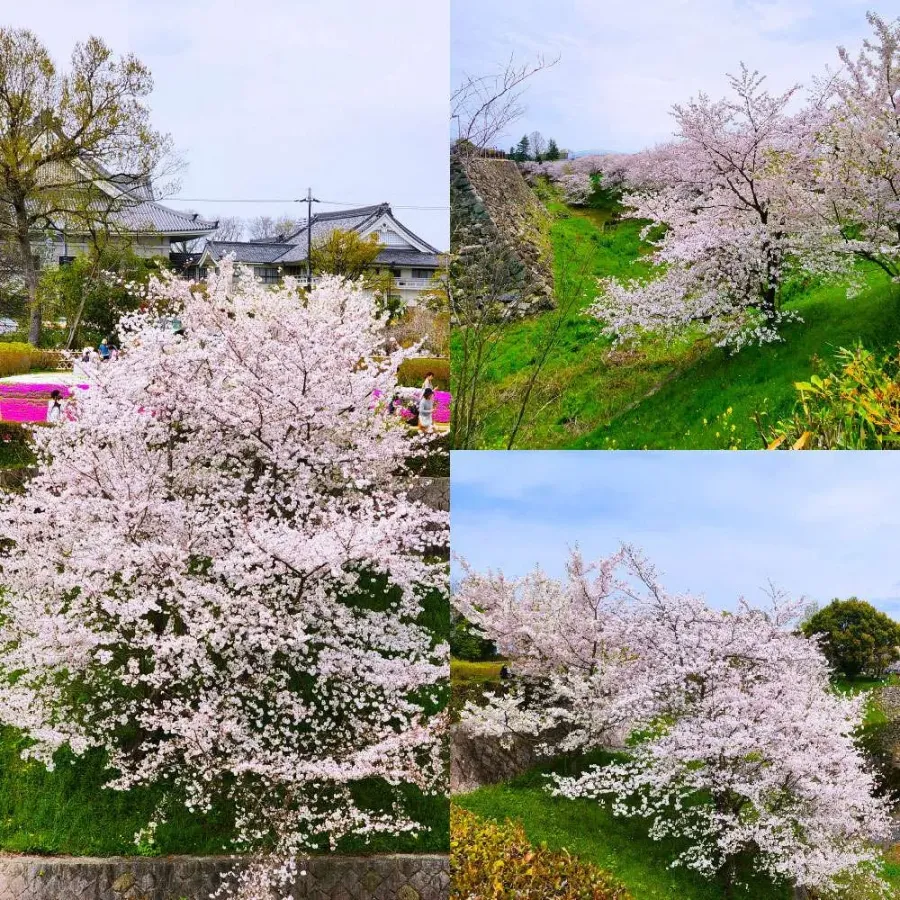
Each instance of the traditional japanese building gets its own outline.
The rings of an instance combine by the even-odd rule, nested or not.
[[[377,275],[388,270],[393,277],[394,291],[404,302],[414,304],[421,293],[431,286],[434,274],[441,266],[440,252],[402,224],[394,215],[388,202],[370,206],[314,214],[310,222],[304,222],[293,232],[255,241],[239,242],[208,241],[202,252],[190,259],[182,258],[179,265],[201,279],[227,255],[233,255],[236,262],[251,267],[258,278],[267,283],[276,284],[286,275],[306,277],[309,241],[314,245],[336,230],[356,232],[362,239],[374,234],[383,247],[373,266]]]

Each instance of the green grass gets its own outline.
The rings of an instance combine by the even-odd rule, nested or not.
[[[503,660],[484,662],[475,662],[463,660],[451,659],[451,684],[457,684],[472,683],[476,684],[491,683],[499,683],[501,669],[504,664]]]
[[[546,843],[552,849],[564,849],[607,870],[623,882],[637,900],[723,900],[723,887],[682,868],[669,868],[681,844],[674,840],[654,841],[647,835],[647,824],[641,819],[615,818],[606,807],[594,801],[554,798],[544,788],[544,773],[551,769],[576,771],[588,760],[577,764],[564,762],[536,769],[504,784],[492,785],[454,798],[454,802],[480,816],[497,820],[509,818],[521,821],[532,844]],[[788,888],[755,878],[750,880],[750,889],[736,891],[735,897],[750,900],[786,900],[790,896]],[[602,762],[609,757],[594,753],[589,761]]]
[[[762,448],[753,419],[754,413],[765,410],[772,421],[789,414],[796,403],[795,382],[808,379],[820,360],[828,367],[833,363],[835,350],[861,343],[873,351],[894,348],[900,338],[900,293],[874,270],[867,273],[868,289],[854,300],[847,299],[845,287],[833,284],[811,288],[785,305],[803,315],[804,322],[785,326],[783,343],[761,347],[748,347],[733,355],[719,348],[708,352],[673,381],[633,409],[609,423],[599,425],[576,442],[577,448],[646,448],[713,449],[726,445],[715,437],[715,426],[703,426],[704,419],[711,424],[730,408],[734,434],[744,448]]]
[[[176,797],[167,807],[167,822],[159,827],[154,847],[138,847],[134,835],[150,821],[164,792],[163,786],[134,789],[124,793],[103,787],[115,775],[105,767],[103,754],[95,750],[78,759],[64,749],[57,753],[53,772],[39,762],[22,760],[21,752],[27,745],[20,733],[10,728],[0,728],[0,852],[85,856],[180,854],[211,854],[232,851],[233,829],[232,810],[223,807],[206,816],[189,813]],[[402,805],[410,817],[426,826],[420,835],[374,835],[368,842],[360,837],[347,837],[338,844],[339,852],[364,854],[387,853],[447,852],[449,845],[449,800],[443,796],[428,796],[410,785],[402,790]],[[430,591],[423,598],[423,610],[418,622],[435,636],[435,641],[444,640],[449,632],[449,609],[442,592]],[[374,778],[353,785],[354,798],[364,809],[389,810],[393,797],[387,784]],[[382,576],[374,576],[375,588],[347,601],[370,609],[384,608],[389,601]],[[424,704],[429,713],[443,707],[449,700],[449,685],[439,691],[427,690],[437,698]]]
[[[724,900],[725,894],[721,883],[709,880],[682,868],[670,868],[670,864],[683,844],[674,838],[655,842],[648,835],[646,821],[636,818],[617,818],[605,806],[595,801],[554,798],[544,787],[546,773],[551,771],[572,774],[593,763],[603,764],[612,757],[598,752],[579,760],[561,760],[535,769],[506,783],[484,787],[471,793],[454,797],[454,803],[482,817],[501,821],[509,817],[522,823],[530,841],[535,844],[545,843],[552,849],[564,849],[607,870],[624,883],[636,900]],[[747,887],[735,890],[735,900],[787,900],[792,895],[788,887],[746,872],[740,877]],[[886,851],[882,875],[900,897],[900,849],[900,845]]]
[[[122,793],[104,787],[110,776],[98,751],[76,759],[64,751],[57,754],[57,765],[51,773],[40,762],[21,760],[20,751],[25,745],[16,732],[9,728],[0,731],[0,852],[83,856],[195,854],[214,854],[232,851],[233,825],[230,811],[224,808],[207,815],[192,814],[177,802],[169,804],[168,821],[159,827],[154,847],[135,845],[135,834],[148,824],[164,791],[159,788],[141,788]],[[358,838],[343,840],[338,850],[349,853],[446,852],[449,842],[448,801],[442,797],[426,797],[410,788],[406,799],[408,811],[431,828],[418,837],[375,836],[368,844]],[[362,801],[375,807],[385,793],[382,784],[362,783],[357,792]]]
[[[753,414],[764,411],[772,421],[789,414],[797,398],[793,383],[807,379],[817,365],[830,364],[837,349],[861,343],[874,350],[893,348],[900,340],[900,290],[875,270],[866,270],[867,289],[850,301],[842,284],[811,284],[795,288],[784,307],[798,311],[805,321],[784,327],[785,342],[728,353],[690,331],[672,343],[653,336],[631,348],[615,349],[597,321],[583,314],[595,295],[597,277],[646,277],[650,271],[639,234],[642,223],[627,219],[603,230],[613,210],[607,197],[598,207],[574,211],[551,199],[546,203],[555,216],[551,231],[558,286],[567,282],[564,273],[584,266],[589,272],[581,294],[562,326],[559,342],[548,359],[517,443],[517,448],[636,449],[719,449],[734,445],[747,449],[762,448]],[[557,313],[549,312],[511,324],[505,329],[486,370],[478,447],[503,448],[517,409],[516,399],[529,375],[544,336]],[[717,417],[726,416],[725,428]]]
[[[140,852],[134,841],[135,834],[150,821],[161,794],[159,790],[138,789],[123,793],[103,788],[108,775],[99,754],[93,753],[79,760],[60,752],[55,770],[50,773],[41,763],[21,760],[19,753],[24,745],[12,729],[4,729],[0,736],[0,848],[5,852],[78,855],[134,855]],[[160,853],[221,853],[230,839],[232,828],[228,814],[205,817],[190,814],[182,807],[173,806],[169,822],[158,829],[156,850]]]

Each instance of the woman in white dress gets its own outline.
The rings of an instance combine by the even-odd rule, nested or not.
[[[426,388],[419,404],[419,430],[428,433],[433,433],[434,390],[430,388]]]
[[[60,421],[62,413],[62,407],[61,394],[58,389],[54,389],[51,393],[51,399],[48,407],[46,421],[50,424],[55,424]]]

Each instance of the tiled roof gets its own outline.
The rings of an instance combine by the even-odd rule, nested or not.
[[[169,234],[208,234],[217,227],[217,222],[202,219],[198,214],[183,212],[171,209],[153,201],[146,201],[132,206],[126,206],[119,210],[114,211],[113,216],[119,226],[130,231],[146,231]]]
[[[315,243],[325,238],[334,230],[351,231],[361,231],[383,214],[390,211],[389,203],[370,206],[330,213],[315,213],[312,220],[312,242]],[[285,242],[292,246],[279,261],[288,264],[304,262],[307,257],[308,227],[306,222],[296,230],[285,238]]]
[[[402,265],[420,268],[438,268],[442,265],[438,254],[420,252],[416,250],[396,249],[387,249],[382,251],[376,259],[376,263],[383,265]]]
[[[281,262],[279,258],[286,250],[290,249],[290,245],[281,243],[241,242],[225,242],[209,241],[205,247],[216,261],[230,254],[234,254],[237,263],[259,264],[273,263],[277,260]]]
[[[308,240],[307,225],[305,221],[300,227],[287,236],[247,242],[210,242],[207,246],[212,256],[217,260],[228,253],[234,253],[236,261],[251,264],[297,265],[306,261]],[[388,202],[336,212],[315,213],[312,219],[312,242],[316,243],[335,230],[350,231],[362,231],[386,213],[394,217]],[[413,249],[384,249],[376,261],[386,265],[407,265],[424,268],[437,268],[440,264],[438,252],[394,219],[398,228],[412,238],[428,247],[429,251],[423,252]]]

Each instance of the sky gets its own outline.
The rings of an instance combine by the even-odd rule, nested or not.
[[[770,89],[781,91],[796,83],[810,84],[811,76],[839,66],[836,47],[843,44],[856,53],[870,29],[864,15],[871,7],[887,18],[897,15],[896,7],[881,0],[643,0],[638,4],[591,0],[577,0],[549,5],[543,0],[453,0],[451,28],[452,85],[458,84],[463,74],[478,75],[492,73],[513,54],[520,63],[544,54],[548,60],[561,56],[556,66],[535,76],[526,95],[527,114],[498,145],[505,148],[535,129],[567,149],[633,152],[666,140],[672,133],[671,107],[703,91],[716,99],[727,92],[727,73],[739,71],[741,61],[767,76]]]
[[[305,214],[295,203],[213,203],[209,200],[261,199],[293,201],[311,186],[317,199],[364,205],[389,201],[401,221],[440,250],[448,247],[447,100],[449,89],[449,0],[384,0],[376,5],[366,0],[259,0],[225,3],[208,0],[44,0],[36,4],[0,0],[0,25],[28,28],[36,33],[60,65],[69,58],[74,42],[95,33],[118,53],[133,51],[151,70],[156,84],[151,100],[154,127],[170,134],[188,164],[178,196],[192,199],[168,205],[200,212],[205,217]],[[403,210],[399,206],[439,206],[440,210]],[[317,209],[331,212],[341,207],[321,205]]]
[[[476,568],[501,570],[508,575],[522,575],[538,565],[554,577],[563,575],[568,548],[578,544],[587,559],[613,554],[622,542],[638,545],[663,573],[662,583],[671,590],[700,593],[717,608],[732,608],[741,595],[751,602],[765,602],[762,590],[769,581],[789,593],[824,605],[836,597],[858,596],[900,619],[900,452],[774,452],[469,451],[452,453],[451,550]]]

